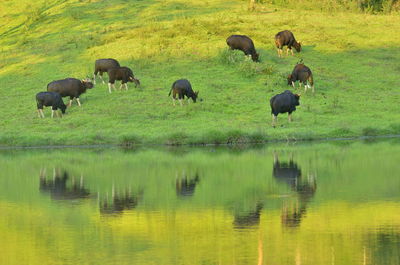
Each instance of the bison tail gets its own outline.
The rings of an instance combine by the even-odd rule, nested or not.
[[[173,88],[171,88],[169,92],[168,97],[170,96]]]

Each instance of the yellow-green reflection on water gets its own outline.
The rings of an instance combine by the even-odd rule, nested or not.
[[[400,140],[392,139],[373,143],[345,142],[267,146],[250,149],[206,148],[161,150],[75,149],[43,150],[0,150],[0,264],[227,264],[308,264],[313,265],[338,264],[379,264],[400,265]]]

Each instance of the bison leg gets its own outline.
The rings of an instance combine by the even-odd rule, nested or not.
[[[288,121],[291,122],[292,122],[292,115],[290,112],[288,115]]]
[[[43,119],[45,117],[43,111],[43,109],[40,109],[40,112]]]
[[[81,106],[80,99],[78,98],[80,97],[76,98],[76,100],[79,106]]]
[[[93,76],[93,83],[95,86],[96,82],[96,73],[94,73]]]
[[[128,87],[127,83],[123,84],[125,85],[125,88],[128,92]]]
[[[272,126],[275,127],[276,125],[277,120],[277,116],[273,114],[272,115]]]
[[[302,83],[300,80],[299,85],[300,90],[301,89]]]
[[[292,56],[294,56],[294,54],[293,49],[290,49]]]
[[[286,56],[290,55],[289,54],[289,47],[287,47],[286,52]]]
[[[51,119],[52,118],[54,118],[54,114],[55,110],[52,109]]]
[[[123,84],[121,82],[119,89],[119,90],[123,90],[122,89]]]
[[[100,72],[100,79],[101,79],[103,84],[105,84],[105,82],[102,76],[103,74],[103,72]]]
[[[38,117],[41,118],[40,109],[37,109]]]
[[[109,93],[112,93],[111,89],[112,85],[111,83],[108,83]]]
[[[293,88],[295,88],[295,84],[293,80],[292,83]]]

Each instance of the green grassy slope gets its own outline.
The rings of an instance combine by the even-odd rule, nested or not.
[[[400,31],[400,17],[396,15],[374,15],[291,10],[269,5],[260,6],[256,12],[247,12],[247,1],[179,1],[69,0],[35,1],[9,0],[0,2],[0,17],[5,23],[0,29],[0,134],[0,145],[83,144],[136,142],[147,143],[208,143],[297,138],[318,138],[400,133],[400,92],[398,87]],[[48,82],[67,77],[83,78],[92,74],[95,58],[116,58],[124,65],[131,67],[142,84],[142,89],[130,85],[129,91],[107,92],[107,86],[100,83],[81,97],[82,107],[73,105],[62,119],[50,119],[50,109],[45,109],[46,119],[37,118],[34,94],[45,90]],[[295,122],[288,124],[286,115],[280,115],[278,128],[271,128],[269,98],[289,88],[285,79],[299,59],[303,58],[306,64],[313,70],[316,87],[316,95],[302,91],[301,105],[293,116]],[[204,102],[174,107],[167,95],[173,82],[180,78],[188,78]],[[284,29],[291,29],[304,46],[303,52],[293,57],[278,59],[273,43],[273,34]],[[230,34],[246,34],[253,39],[263,61],[258,64],[247,61],[240,52],[228,52],[225,40]]]

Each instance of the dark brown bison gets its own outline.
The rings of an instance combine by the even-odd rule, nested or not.
[[[189,101],[189,98],[191,98],[195,104],[199,92],[194,92],[191,85],[189,81],[185,79],[181,79],[174,82],[170,91],[168,95],[169,96],[170,96],[172,91],[173,95],[173,103],[175,107],[176,94],[178,97],[181,107],[182,105],[182,101],[186,95]]]
[[[111,88],[112,86],[115,90],[115,86],[114,84],[116,80],[121,81],[121,84],[119,89],[121,89],[124,84],[125,87],[128,91],[128,87],[127,83],[130,82],[134,82],[136,88],[139,84],[140,86],[140,81],[134,77],[134,75],[131,69],[127,67],[119,67],[117,68],[113,68],[108,70],[109,80],[108,87],[109,85],[109,93],[111,93]]]
[[[287,79],[288,81],[288,85],[292,85],[294,89],[295,87],[295,82],[299,80],[299,86],[301,89],[301,85],[304,84],[305,91],[307,91],[307,88],[312,88],[312,90],[313,94],[315,90],[314,87],[313,75],[309,67],[306,66],[302,63],[297,63],[292,72],[288,77]]]
[[[291,114],[293,112],[296,110],[296,106],[298,106],[301,104],[299,103],[300,95],[298,94],[293,94],[291,91],[287,90],[282,93],[274,96],[270,99],[271,113],[273,117],[273,119],[272,126],[275,127],[277,121],[277,117],[279,113],[288,113],[288,118],[290,123],[292,121]]]
[[[228,46],[231,48],[229,49],[235,50],[235,49],[243,51],[246,55],[250,55],[253,61],[258,62],[259,60],[259,55],[256,51],[253,41],[247,36],[243,35],[233,35],[229,37],[228,37],[226,41]]]
[[[105,84],[104,80],[102,76],[104,72],[109,72],[107,71],[113,68],[118,68],[120,67],[120,63],[117,60],[110,58],[107,59],[99,59],[95,61],[95,67],[94,76],[93,80],[95,85],[96,83],[96,79],[98,72],[100,75],[100,79],[101,79],[103,84]]]
[[[79,98],[81,94],[85,93],[87,89],[89,89],[93,88],[93,84],[90,80],[90,79],[81,80],[73,78],[65,78],[67,79],[53,81],[47,85],[47,91],[52,92],[57,92],[62,96],[60,97],[65,97],[69,96],[70,100],[68,106],[71,106],[72,104],[73,99],[75,98],[79,106],[81,106],[81,104]]]
[[[286,30],[280,32],[275,35],[275,43],[278,50],[278,56],[281,57],[283,52],[283,46],[287,46],[286,54],[288,55],[289,49],[291,52],[293,56],[294,54],[292,48],[293,47],[295,48],[297,52],[301,52],[301,43],[296,41],[295,37],[291,31]]]

